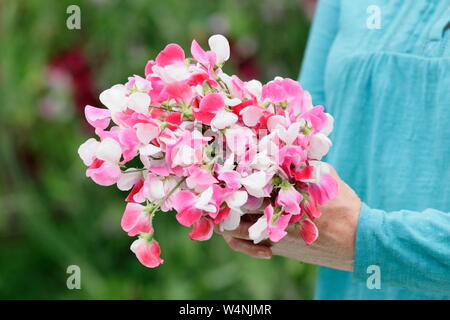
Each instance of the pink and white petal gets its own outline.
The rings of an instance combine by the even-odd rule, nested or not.
[[[308,148],[308,157],[312,159],[321,160],[323,156],[327,154],[332,144],[331,140],[325,135],[321,133],[316,133],[318,134],[315,134],[311,137],[310,144]]]
[[[266,216],[262,216],[248,229],[249,237],[256,244],[269,237],[268,233],[267,232],[267,221],[265,217]]]
[[[83,144],[82,143],[78,149],[78,153],[80,157],[85,165],[90,166],[93,162],[94,161],[98,146],[99,146],[100,142],[93,138],[86,140]]]
[[[235,124],[238,120],[238,116],[232,112],[228,112],[223,109],[218,111],[215,116],[211,121],[211,127],[215,129],[221,130],[227,127],[229,127]]]
[[[105,162],[98,168],[88,168],[86,172],[86,176],[89,177],[96,183],[103,186],[108,186],[112,185],[116,183],[120,177],[121,171],[118,165],[109,164]]]
[[[176,218],[179,223],[185,226],[190,226],[192,225],[200,219],[202,215],[202,210],[196,208],[190,207],[184,209],[180,211],[176,214]]]
[[[211,220],[207,218],[205,218],[198,220],[194,225],[194,226],[190,234],[190,239],[193,240],[202,241],[209,240],[211,237],[213,233],[213,224]]]
[[[107,128],[110,122],[111,114],[110,110],[102,108],[98,108],[88,105],[85,108],[84,113],[85,111],[85,116],[89,124],[91,124],[94,128],[105,129]]]
[[[234,208],[230,208],[230,211],[228,215],[220,224],[220,229],[223,230],[234,230],[239,226],[241,218],[242,212],[238,209]]]
[[[117,186],[119,190],[124,191],[130,190],[134,185],[138,182],[142,175],[141,172],[128,172],[130,171],[134,171],[137,169],[133,168],[130,168],[123,172],[117,182]]]
[[[261,108],[253,106],[248,106],[241,110],[239,114],[242,116],[243,121],[246,126],[253,127],[257,125],[259,121],[259,120],[263,114],[263,110]]]
[[[160,133],[160,129],[158,125],[154,123],[139,123],[134,126],[136,130],[136,135],[139,140],[142,144],[149,144],[151,140],[155,139],[159,134]]]
[[[307,219],[300,221],[300,235],[305,242],[308,246],[312,244],[318,238],[319,232],[316,226],[311,220]]]
[[[289,124],[287,119],[286,118],[286,117],[279,115],[274,115],[269,118],[267,122],[267,127],[270,132],[271,132],[276,129],[279,125],[285,128],[287,128]]]
[[[128,203],[126,207],[123,215],[121,221],[121,226],[124,231],[128,233],[129,232],[135,228],[141,218],[141,216],[145,208],[145,207],[139,204],[135,203]]]
[[[218,34],[211,36],[208,41],[208,43],[211,49],[216,55],[216,64],[220,64],[228,60],[230,56],[230,47],[228,41],[223,35]]]
[[[130,248],[136,255],[139,261],[145,266],[150,268],[154,268],[158,266],[164,262],[164,260],[160,258],[161,251],[159,245],[156,241],[152,241],[148,244],[147,240],[142,239],[138,239],[133,242]]]
[[[242,207],[247,201],[248,199],[248,194],[247,192],[242,190],[238,190],[225,197],[225,201],[229,207],[238,208]]]
[[[238,172],[234,171],[223,171],[225,172],[221,172],[218,176],[218,179],[225,182],[227,187],[233,189],[238,189],[242,186],[240,182],[241,176]]]
[[[147,114],[149,112],[149,108],[151,101],[150,97],[147,93],[139,92],[133,92],[129,97],[128,108],[129,108],[139,113]]]
[[[199,108],[202,112],[208,112],[215,113],[219,110],[223,108],[225,104],[223,97],[218,93],[212,92],[214,93],[209,93],[202,99],[200,103]]]
[[[193,40],[191,44],[191,53],[194,59],[198,62],[202,64],[207,67],[209,64],[209,58],[205,50],[203,50],[196,40]]]
[[[168,65],[171,65],[178,62],[184,62],[185,58],[185,54],[183,49],[179,46],[179,45],[171,43],[173,44],[168,44],[157,56],[155,60],[156,64],[161,67],[164,67]]]
[[[186,190],[181,190],[183,191],[178,191],[178,192],[171,196],[171,202],[173,206],[173,207],[177,212],[181,212],[183,209],[188,208],[193,206],[196,198],[194,194],[190,191]]]

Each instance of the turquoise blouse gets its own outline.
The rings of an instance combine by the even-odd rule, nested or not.
[[[357,229],[354,272],[345,272],[327,268],[320,268],[316,295],[317,299],[450,299],[450,28],[450,0],[320,0],[313,24],[300,76],[301,85],[311,92],[315,104],[323,104],[335,118],[335,127],[332,136],[333,146],[326,160],[334,166],[340,175],[357,193],[364,203],[361,210]],[[373,276],[380,275],[380,289],[376,285]]]

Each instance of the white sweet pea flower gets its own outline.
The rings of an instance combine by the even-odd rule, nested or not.
[[[245,82],[244,87],[247,90],[252,94],[259,100],[260,100],[262,93],[262,87],[263,87],[261,82],[257,80],[249,80],[251,81]]]
[[[119,143],[115,140],[111,138],[106,138],[100,142],[96,151],[96,156],[98,159],[103,160],[110,163],[117,164],[120,160],[122,154],[122,150]]]
[[[78,153],[83,162],[86,166],[90,166],[94,160],[95,159],[97,150],[100,143],[96,139],[92,138],[90,138],[82,144],[80,146],[78,150]]]
[[[197,199],[194,206],[197,208],[207,212],[215,212],[217,208],[213,205],[209,203],[212,197],[213,193],[213,190],[211,185],[209,188],[202,192],[198,198]]]
[[[233,125],[237,122],[238,118],[237,115],[231,112],[230,112],[223,109],[219,110],[211,121],[211,127],[213,131],[215,131],[220,130]]]
[[[168,65],[164,67],[157,66],[153,66],[152,71],[166,83],[169,83],[179,81],[187,80],[190,76],[191,75],[187,67],[184,63],[177,63],[169,65]]]
[[[238,227],[240,223],[241,217],[244,213],[238,208],[230,208],[230,211],[228,215],[220,224],[220,229],[221,231],[226,230],[234,230]]]
[[[287,130],[286,129],[286,128],[278,124],[275,129],[279,138],[288,145],[292,145],[295,140],[299,135],[300,129],[303,125],[303,124],[299,122],[295,122],[289,126]]]
[[[310,144],[307,151],[308,153],[308,158],[320,160],[329,150],[332,144],[331,140],[325,135],[321,133],[317,133],[311,137]]]
[[[127,92],[128,94],[128,89],[123,85],[118,84],[104,91],[100,94],[99,98],[103,105],[104,105],[113,113],[124,111],[127,107],[128,101]]]
[[[119,190],[124,191],[130,190],[142,176],[142,172],[136,171],[136,168],[129,168],[123,172],[122,173],[118,181],[117,182],[117,186]]]
[[[135,92],[128,96],[128,107],[133,110],[137,112],[146,114],[148,113],[148,109],[150,105],[151,101],[150,97],[147,93],[141,92]]]
[[[242,177],[240,181],[241,183],[246,189],[248,193],[249,194],[256,197],[263,197],[265,194],[263,190],[263,188],[266,184],[266,175],[264,171],[259,171],[257,172],[252,174],[246,177]]]
[[[208,41],[208,43],[212,51],[215,52],[216,56],[216,64],[221,64],[229,59],[230,55],[230,48],[228,40],[222,35],[218,34],[211,36]]]
[[[256,244],[270,237],[267,231],[267,219],[265,215],[263,215],[248,229],[249,237]]]

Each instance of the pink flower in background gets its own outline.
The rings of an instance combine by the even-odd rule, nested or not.
[[[256,243],[266,239],[276,243],[286,236],[288,225],[296,225],[300,236],[309,246],[317,239],[318,231],[313,221],[320,217],[319,205],[323,205],[338,194],[337,183],[330,174],[328,166],[320,161],[332,145],[328,136],[333,127],[333,118],[325,113],[323,106],[314,106],[310,95],[294,80],[278,77],[266,84],[253,80],[245,81],[234,75],[228,75],[221,68],[230,56],[230,48],[225,36],[213,35],[208,42],[210,49],[206,51],[194,40],[191,45],[192,58],[186,58],[184,50],[176,44],[169,44],[153,60],[149,60],[144,70],[145,78],[135,74],[123,84],[116,84],[100,93],[100,101],[106,108],[87,105],[85,111],[86,120],[95,129],[98,139],[90,138],[78,148],[79,156],[87,167],[85,175],[98,184],[106,186],[117,184],[118,189],[129,192],[125,200],[127,204],[121,220],[122,229],[130,236],[138,236],[130,248],[144,266],[153,268],[162,263],[159,244],[155,239],[154,221],[161,213],[174,210],[176,219],[182,226],[191,227],[189,239],[201,241],[210,239],[215,227],[221,230],[234,230],[239,226],[242,216],[255,211],[264,213],[249,229],[250,238]]]

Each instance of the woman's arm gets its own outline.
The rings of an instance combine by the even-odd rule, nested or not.
[[[450,296],[450,214],[432,209],[428,209],[421,212],[403,210],[396,212],[388,212],[370,208],[364,204],[361,209],[357,230],[355,254],[354,279],[358,281],[366,281],[369,275],[368,270],[369,266],[379,266],[381,278],[381,286],[385,284],[410,289],[431,292]]]

